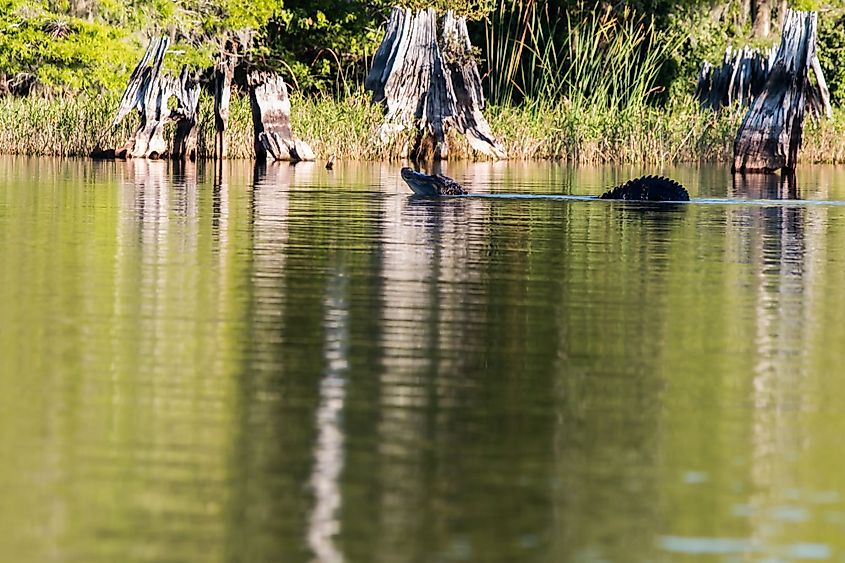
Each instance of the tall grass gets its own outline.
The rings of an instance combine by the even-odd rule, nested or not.
[[[53,156],[86,156],[96,147],[111,148],[122,146],[132,134],[139,123],[134,113],[116,128],[110,126],[119,100],[119,96],[81,96],[63,98],[17,97],[0,97],[0,154],[48,155]],[[323,95],[308,97],[298,94],[292,96],[292,121],[294,132],[309,143],[317,154],[325,158],[332,154],[340,158],[369,160],[396,158],[409,138],[399,137],[386,146],[378,142],[376,131],[383,118],[381,107],[370,102],[369,96],[360,88],[339,100]],[[235,94],[231,99],[229,127],[226,132],[230,158],[252,158],[254,154],[252,117],[248,97]],[[213,100],[204,93],[200,100],[198,143],[199,157],[213,156],[214,136]],[[172,141],[173,125],[165,128],[165,140]]]
[[[491,105],[486,111],[489,122],[512,159],[559,159],[579,164],[610,163],[659,164],[677,162],[730,162],[732,154],[732,143],[744,110],[732,107],[718,113],[700,110],[695,100],[690,97],[671,100],[664,108],[643,105],[626,117],[617,111],[605,108],[585,112],[571,104]],[[64,99],[0,98],[0,153],[60,156],[85,156],[99,143],[104,147],[121,146],[137,125],[137,118],[115,129],[109,128],[117,98],[82,97]],[[383,111],[360,90],[340,100],[321,96],[313,99],[294,93],[292,119],[294,131],[311,145],[321,160],[332,154],[343,160],[396,160],[404,157],[410,137],[399,137],[387,146],[379,142],[377,131]],[[833,120],[807,120],[803,147],[799,155],[802,163],[845,162],[845,110],[837,109]],[[233,96],[228,133],[230,156],[234,158],[253,158],[253,130],[248,100],[242,96]],[[214,131],[211,100],[203,98],[201,102],[199,145],[200,156],[211,157]],[[462,136],[450,135],[450,157],[459,159],[476,157]]]
[[[652,23],[626,10],[621,15],[595,10],[576,22],[564,8],[536,0],[499,0],[498,5],[487,25],[485,32],[488,61],[487,81],[490,99],[499,106],[519,102],[546,107],[561,103],[585,111],[599,111],[607,109],[625,113],[635,111],[645,105],[650,94],[658,90],[657,80],[661,67],[680,44],[680,38],[658,31]]]
[[[116,108],[119,97],[106,95],[99,96],[83,96],[49,99],[33,96],[21,98],[5,97],[0,98],[0,152],[7,154],[75,156],[89,153],[99,141],[104,146],[117,146],[123,143],[137,125],[137,119],[127,119],[120,127],[111,128],[110,123],[114,116],[107,108]]]

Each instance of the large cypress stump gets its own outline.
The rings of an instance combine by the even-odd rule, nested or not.
[[[783,29],[781,42],[764,89],[755,99],[743,120],[735,140],[733,170],[741,172],[771,172],[781,169],[793,171],[797,162],[797,155],[802,139],[807,92],[809,88],[808,71],[815,56],[815,45],[817,25],[817,16],[815,12],[803,12],[790,10],[787,14]]]
[[[474,149],[495,158],[506,158],[504,147],[495,139],[481,111],[484,105],[479,74],[474,60],[464,18],[457,18],[448,12],[440,23],[433,9],[417,11],[395,7],[391,14],[383,40],[375,55],[372,68],[364,85],[372,91],[374,102],[384,101],[386,108],[384,121],[379,132],[382,142],[388,142],[393,136],[409,127],[414,128],[417,133],[411,156],[417,158],[444,159],[448,157],[447,132],[452,128],[466,136]]]
[[[119,105],[117,115],[113,122],[113,126],[119,124],[133,109],[137,109],[141,117],[139,127],[125,147],[125,155],[137,158],[157,158],[166,152],[166,143],[162,135],[168,112],[167,101],[170,95],[171,81],[160,71],[169,43],[168,37],[152,38],[142,59],[133,71]]]
[[[259,160],[266,160],[268,156],[277,161],[312,161],[316,158],[309,145],[293,135],[290,116],[291,106],[286,86],[281,76],[270,72],[251,71],[247,77],[255,136],[254,141],[256,155]]]
[[[119,104],[113,126],[119,124],[132,110],[137,109],[141,118],[137,130],[124,147],[115,151],[115,157],[158,158],[167,153],[167,144],[164,138],[164,126],[170,121],[176,121],[177,127],[172,154],[173,158],[196,158],[197,118],[200,87],[194,76],[185,67],[178,78],[162,72],[162,64],[169,45],[167,36],[151,39],[144,55],[132,74]],[[174,109],[169,108],[168,101],[171,96],[175,97],[177,103]]]
[[[731,46],[727,48],[721,65],[715,66],[705,61],[700,72],[695,95],[703,107],[716,110],[737,102],[741,105],[750,105],[757,96],[763,91],[776,55],[775,49],[761,51],[747,46],[734,52]]]

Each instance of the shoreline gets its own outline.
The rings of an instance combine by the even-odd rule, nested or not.
[[[627,116],[600,107],[572,108],[563,103],[545,107],[497,106],[485,108],[485,114],[495,134],[505,146],[511,161],[553,160],[578,165],[613,164],[657,165],[731,162],[733,140],[746,108],[729,108],[718,113],[700,109],[691,97],[684,97],[661,108],[647,107]],[[104,148],[122,146],[137,124],[137,116],[131,115],[118,128],[110,129],[117,96],[81,97],[45,99],[34,97],[0,99],[0,154],[15,155],[88,157],[97,144]],[[320,161],[334,154],[338,160],[395,161],[404,159],[409,133],[382,146],[376,133],[382,118],[382,107],[369,101],[364,92],[340,100],[324,97],[292,96],[292,122],[295,135],[309,143]],[[803,145],[798,159],[801,164],[845,164],[845,110],[835,107],[833,119],[806,118]],[[248,99],[241,95],[232,98],[228,138],[231,159],[254,158],[252,122]],[[209,158],[213,146],[214,130],[210,97],[204,95],[200,104],[198,158]],[[479,160],[462,137],[451,133],[449,140],[450,160]],[[173,131],[168,127],[168,140]]]

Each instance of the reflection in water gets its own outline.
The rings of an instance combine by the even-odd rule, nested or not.
[[[327,289],[325,321],[325,354],[326,369],[320,384],[319,394],[320,400],[315,422],[318,432],[314,450],[314,466],[309,482],[315,497],[315,505],[309,518],[308,543],[319,561],[329,563],[343,561],[343,557],[333,540],[340,533],[339,511],[342,503],[339,480],[344,463],[344,437],[342,423],[342,414],[345,396],[345,374],[349,366],[348,356],[349,346],[349,314],[345,299],[347,289],[344,275],[340,273],[333,276]]]
[[[179,164],[162,162],[92,163],[13,160],[0,175],[0,451],[0,551],[8,560],[153,561],[592,561],[657,560],[690,555],[710,562],[732,557],[835,560],[845,554],[845,457],[841,448],[845,387],[841,374],[845,271],[845,207],[821,204],[647,206],[559,199],[462,198],[439,201],[410,199],[394,165],[338,163],[331,175],[312,165]],[[448,163],[448,173],[483,193],[593,194],[638,170],[531,165]],[[764,199],[795,197],[798,191],[779,181],[749,186],[719,168],[668,170],[701,196]],[[800,178],[801,196],[809,200],[845,199],[845,173],[815,168]]]
[[[796,183],[796,174],[745,174],[735,173],[732,178],[732,192],[731,197],[738,197],[750,199],[799,199]]]

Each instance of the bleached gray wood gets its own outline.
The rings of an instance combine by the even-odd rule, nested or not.
[[[178,124],[171,156],[175,158],[196,158],[196,128],[200,86],[195,77],[184,67],[179,77],[174,77],[162,71],[162,65],[169,46],[169,38],[162,36],[151,40],[141,60],[133,71],[119,105],[113,126],[119,124],[132,110],[138,110],[141,118],[138,129],[124,146],[113,151],[98,151],[96,156],[147,158],[158,158],[167,154],[167,146],[164,136],[164,128],[167,122],[174,121]],[[172,111],[168,106],[170,96],[176,97],[177,105]]]
[[[433,9],[414,11],[397,7],[392,10],[383,40],[374,58],[374,64],[364,84],[372,92],[374,101],[385,103],[385,118],[378,132],[383,143],[387,143],[397,134],[408,128],[416,131],[416,140],[410,151],[412,157],[422,159],[445,159],[449,156],[447,139],[450,128],[466,135],[473,149],[496,158],[506,158],[506,151],[495,139],[482,111],[484,105],[479,74],[473,57],[465,20],[447,12],[440,20]]]
[[[705,61],[699,74],[695,95],[702,107],[717,110],[735,103],[744,106],[750,105],[763,89],[767,81],[778,50],[774,47],[761,51],[747,46],[735,52],[731,47],[727,48],[721,66],[715,66]],[[817,81],[809,84],[807,94],[807,110],[817,116],[833,117],[829,91],[817,56],[814,56],[811,68]]]
[[[195,160],[197,155],[198,119],[198,109],[201,86],[197,77],[188,71],[187,67],[183,67],[179,77],[173,83],[173,95],[177,101],[177,107],[170,112],[170,119],[176,121],[176,128],[171,155],[175,159],[186,159]]]
[[[365,80],[365,88],[372,91],[374,101],[378,102],[384,100],[384,85],[392,68],[392,64],[396,57],[396,52],[400,44],[399,38],[402,33],[406,18],[406,13],[410,15],[410,10],[404,10],[398,7],[394,7],[386,28],[385,37],[374,55],[372,66]]]
[[[308,144],[294,136],[291,126],[291,106],[287,88],[281,76],[270,72],[251,71],[247,77],[255,136],[254,143],[257,159],[262,160],[269,158],[279,161],[315,161],[315,155]]]
[[[169,39],[163,36],[151,40],[143,57],[132,73],[126,89],[121,99],[113,125],[118,125],[134,108],[139,111],[141,118],[137,131],[124,148],[120,149],[121,153],[137,158],[157,158],[165,154],[167,147],[163,136],[164,126],[169,117],[167,102],[173,87],[173,80],[162,73],[162,64],[169,45]]]
[[[776,58],[763,91],[754,101],[743,120],[735,141],[733,170],[743,172],[770,172],[780,169],[793,171],[797,163],[797,154],[801,143],[808,85],[808,72],[815,54],[815,45],[817,26],[817,13],[811,12],[789,11],[786,16],[781,41]]]
[[[832,108],[830,98],[830,94],[818,57],[813,55],[811,68],[816,79],[816,87],[811,89],[812,95],[817,98],[821,107],[813,109],[819,114],[824,114],[828,119],[832,118]]]
[[[228,126],[230,114],[229,107],[231,96],[231,84],[237,59],[231,51],[231,45],[227,42],[226,48],[215,63],[214,82],[215,141],[214,146],[214,159],[225,159],[228,155],[228,144],[225,133]]]
[[[482,113],[485,104],[479,71],[472,53],[472,47],[465,19],[461,17],[454,17],[450,11],[444,17],[442,34],[449,74],[456,107],[455,124],[458,130],[465,135],[473,149],[496,158],[503,159],[507,157],[507,153],[503,146],[496,140],[490,127]]]
[[[112,123],[113,126],[117,125],[134,109],[140,109],[145,95],[145,91],[152,68],[159,69],[165,53],[169,45],[169,38],[163,37],[152,37],[144,54],[132,73],[118,107],[116,116]],[[149,65],[152,59],[153,65]]]
[[[721,66],[714,66],[705,61],[699,75],[696,96],[703,107],[716,110],[732,104],[749,105],[765,86],[776,51],[774,48],[762,51],[745,47],[734,52],[732,48],[727,47]]]

